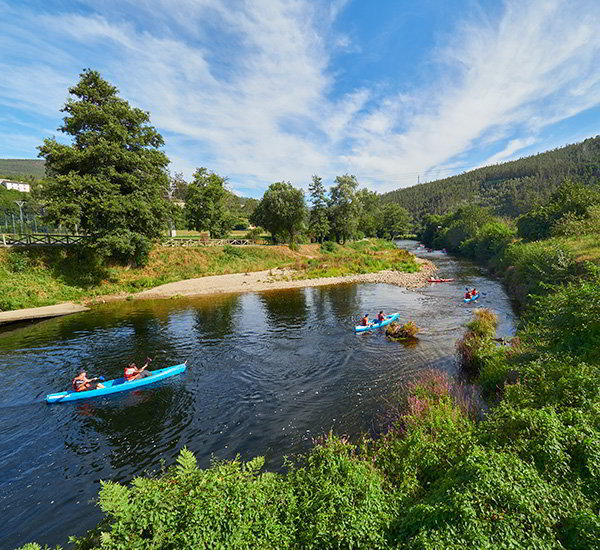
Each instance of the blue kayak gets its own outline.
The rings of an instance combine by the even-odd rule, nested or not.
[[[464,298],[464,302],[467,302],[476,301],[478,298],[479,300],[480,294],[478,293],[474,296],[468,299],[466,298]]]
[[[398,319],[400,315],[399,313],[394,313],[394,314],[386,316],[385,320],[380,323],[376,321],[372,322],[365,326],[360,325],[355,327],[355,332],[362,332],[381,327],[385,326]]]
[[[145,377],[137,380],[127,381],[123,378],[120,378],[101,382],[105,388],[77,392],[71,391],[61,392],[47,395],[46,398],[47,403],[59,403],[91,398],[130,390],[142,387],[181,373],[186,370],[186,363],[152,371],[152,376]]]

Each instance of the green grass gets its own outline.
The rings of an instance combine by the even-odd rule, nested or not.
[[[418,267],[411,255],[384,241],[364,241],[337,248],[333,255],[321,251],[319,245],[301,245],[297,253],[284,246],[269,246],[176,248],[156,247],[151,252],[148,265],[142,268],[135,268],[119,265],[99,265],[88,255],[82,255],[73,248],[25,248],[0,249],[0,310],[9,310],[50,305],[66,301],[78,301],[105,295],[138,292],[171,282],[207,276],[258,271],[285,267],[300,270],[299,278],[329,277],[370,272],[393,268],[414,272]]]
[[[333,247],[326,245],[321,248],[320,253],[317,257],[297,261],[294,267],[298,272],[293,278],[300,279],[306,279],[343,276],[376,272],[387,270],[393,270],[407,272],[415,272],[420,269],[413,255],[404,250],[396,248],[394,244],[389,241],[371,239],[348,244],[344,246],[337,245]]]

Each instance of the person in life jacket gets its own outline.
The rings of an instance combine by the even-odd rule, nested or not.
[[[361,321],[361,326],[368,326],[369,324],[368,314],[365,314]]]
[[[378,323],[379,323],[383,322],[386,318],[383,311],[380,311],[378,315],[377,314],[377,319]]]
[[[99,378],[88,379],[85,371],[81,371],[72,381],[73,390],[77,392],[104,388],[104,385],[98,382]]]
[[[474,287],[471,291],[471,296],[474,297],[476,296],[478,292],[477,291]]]
[[[471,297],[471,292],[466,286],[465,290],[466,290],[464,297],[466,299],[470,299]]]
[[[130,381],[140,379],[152,375],[152,373],[146,370],[146,369],[151,361],[149,357],[146,362],[142,368],[138,368],[135,363],[130,363],[124,370],[124,377],[126,381]]]

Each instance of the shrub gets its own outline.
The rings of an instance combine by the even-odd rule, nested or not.
[[[214,462],[210,469],[197,470],[194,455],[184,448],[178,459],[178,465],[162,478],[135,478],[130,488],[111,482],[103,482],[100,494],[99,503],[110,524],[110,530],[101,534],[102,550],[171,548],[190,550],[198,548],[289,548],[293,533],[289,517],[285,514],[292,498],[285,483],[276,474],[258,474],[265,461],[260,457],[244,464],[236,460],[231,462]]]
[[[505,281],[512,296],[522,304],[526,302],[530,294],[537,295],[546,294],[551,286],[566,282],[576,275],[577,267],[572,253],[566,245],[552,240],[543,242],[523,243],[515,243],[508,245],[497,265],[505,270]]]
[[[246,233],[245,238],[248,239],[255,241],[259,240],[264,232],[264,230],[260,227],[255,227]]]
[[[330,253],[335,252],[338,247],[338,245],[333,241],[326,241],[321,244],[320,248],[322,252],[326,253]]]
[[[356,453],[356,448],[344,438],[335,437],[330,434],[322,443],[315,446],[302,463],[291,463],[287,481],[294,496],[294,506],[292,512],[297,527],[295,547],[305,549],[384,548],[387,528],[393,519],[389,496],[385,490],[384,478],[373,466],[370,461],[360,459]]]
[[[223,253],[228,256],[232,257],[243,258],[245,257],[245,252],[242,248],[234,246],[228,244],[223,247]]]
[[[569,493],[551,485],[539,476],[535,468],[510,453],[498,452],[473,446],[457,460],[449,466],[443,478],[433,483],[424,498],[414,505],[403,508],[402,513],[392,532],[394,539],[402,548],[423,550],[476,548],[497,549],[528,548],[549,549],[556,548],[556,530],[560,528],[562,519],[576,511],[574,500]]]
[[[566,351],[596,360],[600,360],[600,276],[588,281],[578,281],[557,289],[554,293],[536,299],[525,317],[526,326],[525,335],[532,339],[539,339],[556,350]]]
[[[420,331],[420,330],[413,321],[409,321],[401,325],[395,322],[389,324],[386,329],[386,336],[392,339],[402,339],[415,338]]]

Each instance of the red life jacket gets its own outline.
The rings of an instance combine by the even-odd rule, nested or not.
[[[380,323],[385,320],[385,315],[381,314],[378,314],[378,320]]]
[[[137,369],[138,368],[129,366],[125,368],[124,372],[124,376],[126,381],[129,381],[135,378],[138,373]]]
[[[367,326],[368,324],[368,320],[365,316],[363,319],[362,317],[361,324],[363,326]]]
[[[83,379],[79,377],[75,377],[72,381],[72,386],[73,388],[76,392],[83,391],[86,389],[87,382]]]

